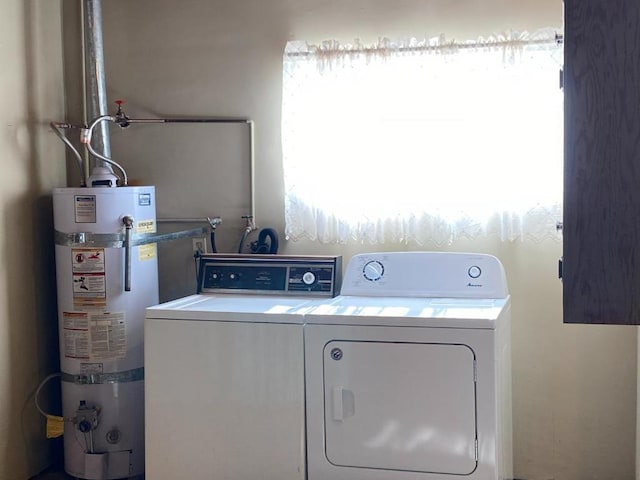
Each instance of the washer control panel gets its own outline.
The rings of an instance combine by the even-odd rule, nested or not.
[[[232,293],[294,295],[333,297],[339,294],[342,276],[342,258],[338,256],[301,256],[279,255],[245,255],[207,254],[200,258],[198,281],[198,293]]]

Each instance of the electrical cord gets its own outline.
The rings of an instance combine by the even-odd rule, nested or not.
[[[39,403],[39,396],[41,391],[45,384],[49,382],[52,378],[61,377],[61,373],[54,373],[47,376],[39,385],[35,393],[35,405],[38,410],[43,416],[47,417],[51,414],[47,414],[41,407]]]
[[[64,422],[69,422],[73,423],[76,419],[72,418],[65,418],[62,416],[47,414],[40,405],[39,398],[40,393],[45,384],[52,379],[57,377],[61,377],[61,373],[55,373],[47,376],[39,385],[34,395],[34,399],[37,410],[46,418],[46,438],[55,438],[64,435]]]

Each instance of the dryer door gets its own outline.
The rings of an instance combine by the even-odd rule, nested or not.
[[[477,467],[477,442],[475,366],[475,354],[469,346],[461,344],[429,343],[397,343],[368,341],[331,341],[325,345],[323,357],[324,370],[325,440],[326,457],[330,463],[339,466],[463,475],[471,474]]]

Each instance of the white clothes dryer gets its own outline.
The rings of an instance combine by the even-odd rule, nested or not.
[[[306,473],[305,444],[303,336],[304,313],[319,302],[336,294],[342,277],[340,257],[311,257],[263,255],[208,255],[202,259],[200,266],[199,294],[148,308],[145,321],[145,403],[146,476],[155,480],[191,479],[263,480],[304,480]]]
[[[421,252],[358,254],[348,263],[340,297],[327,301],[305,314],[305,362],[308,480],[451,480],[458,477],[473,480],[499,480],[512,478],[510,344],[510,300],[502,264],[494,256],[477,254]]]

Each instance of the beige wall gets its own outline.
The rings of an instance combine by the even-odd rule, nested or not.
[[[44,422],[35,409],[33,394],[40,380],[57,369],[57,323],[55,307],[55,284],[52,241],[51,187],[64,185],[64,155],[60,143],[48,129],[47,122],[63,117],[63,89],[60,1],[3,0],[0,18],[0,152],[0,262],[2,266],[0,273],[0,480],[25,479],[43,469],[50,461],[52,443],[44,439]],[[44,393],[42,402],[48,406],[50,394]]]
[[[110,0],[103,6],[108,97],[126,99],[128,111],[140,115],[233,115],[249,117],[256,121],[256,209],[258,226],[283,229],[283,191],[280,139],[281,65],[283,47],[288,39],[305,39],[314,42],[329,38],[374,40],[378,37],[429,36],[445,33],[448,38],[466,39],[510,29],[525,30],[562,25],[562,0],[311,0]],[[462,240],[447,248],[494,253],[506,265],[513,301],[514,446],[516,477],[532,480],[624,480],[634,478],[636,394],[636,331],[635,327],[564,326],[561,317],[561,284],[556,278],[557,259],[562,255],[559,241],[503,243],[490,239],[480,241]],[[237,202],[238,190],[221,187],[223,200],[214,202],[206,186],[208,174],[231,178],[245,156],[239,147],[219,142],[214,131],[198,134],[187,151],[180,148],[180,138],[173,139],[162,148],[154,144],[168,141],[160,131],[152,139],[148,154],[127,155],[127,146],[141,150],[134,130],[113,133],[114,142],[120,142],[121,159],[143,182],[159,185],[158,205],[191,216],[198,214],[222,215],[225,222],[219,232],[221,248],[229,252],[240,236],[237,214],[223,201]],[[161,256],[162,294],[165,299],[192,291],[190,246],[173,247],[173,254]],[[284,253],[342,253],[347,260],[355,252],[381,249],[369,245],[328,246],[306,241],[293,243],[282,240]],[[178,177],[183,193],[162,199],[162,190]],[[77,97],[71,98],[70,121],[79,116]],[[71,67],[76,67],[74,46],[67,43]],[[415,246],[384,245],[387,250],[419,249]],[[72,97],[78,88],[69,80],[67,93]],[[184,169],[193,169],[193,177],[181,178]],[[159,157],[163,151],[171,151],[169,159]]]

